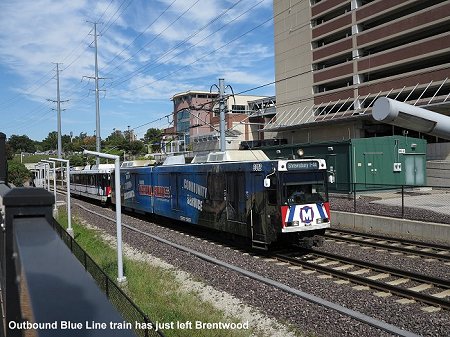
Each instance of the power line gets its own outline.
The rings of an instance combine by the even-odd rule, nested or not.
[[[161,64],[157,64],[150,68],[149,67],[155,63],[160,60],[171,51],[176,49],[180,46],[184,44],[195,36],[230,10],[242,1],[238,1],[233,5],[211,21],[189,37],[183,41],[177,46],[166,52],[150,63],[139,68],[132,72],[128,74],[126,78],[115,85],[117,81],[111,83],[111,87],[115,87],[133,78],[135,74],[140,73],[146,73],[157,68],[161,66]],[[237,20],[244,15],[264,1],[265,0],[261,0],[255,4],[245,11],[240,14],[232,20],[223,25],[202,39],[196,43],[185,49],[181,51],[165,61],[167,62],[172,60],[183,53],[189,50],[198,45],[228,25]],[[181,70],[197,62],[205,57],[210,55],[216,51],[228,45],[229,43],[219,48],[218,48],[193,62],[192,63],[182,67],[176,71],[176,72]],[[167,76],[165,76],[150,83],[152,84],[171,75],[171,73]],[[142,87],[140,87],[133,89],[138,89]]]
[[[126,0],[124,0],[113,15],[111,17],[109,21],[105,24],[105,29],[99,33],[101,34],[101,35],[107,32],[110,28],[126,10],[131,4],[133,0],[130,0],[127,5],[116,18],[115,18],[113,22],[112,20],[116,15],[119,11],[121,7],[125,4]]]
[[[18,100],[21,96],[30,95],[38,90],[48,83],[53,79],[53,77],[49,77],[46,81],[39,85],[35,88],[25,91],[27,92],[18,93],[14,96],[1,103],[0,104],[0,110],[3,110],[20,101]],[[42,80],[48,76],[51,72],[51,71],[46,72],[41,78],[35,81],[34,81],[32,85],[36,85]]]
[[[155,63],[162,59],[164,56],[177,49],[186,43],[216,21],[241,2],[244,0],[239,0],[230,7],[225,10],[221,13],[188,37],[176,45],[165,52],[151,63]],[[128,76],[135,74],[148,68],[151,64],[147,64],[128,74]],[[209,35],[195,44],[190,47],[189,49],[198,44],[202,42],[207,38],[211,36],[212,34]],[[174,0],[169,6],[156,20],[152,22],[152,24],[163,14],[168,10],[176,0]],[[130,58],[122,62],[120,65],[116,66],[113,70],[117,69],[118,67],[130,59]],[[167,60],[165,61],[169,61],[180,54],[180,53]],[[220,29],[216,30],[213,34],[218,31],[223,28],[225,25],[220,28]],[[135,56],[141,49],[132,56]],[[230,23],[235,20],[233,20],[228,23]],[[153,69],[156,67],[152,68]]]
[[[111,60],[106,63],[107,67],[110,64],[125,51],[139,38],[151,27],[159,20],[159,18],[163,16],[172,6],[177,0],[175,0],[167,7],[166,7],[164,11],[154,20],[140,33],[134,38],[132,42],[131,42],[120,52],[114,56]],[[111,71],[106,73],[107,75],[116,69],[121,65],[130,59],[130,58],[125,61],[121,63],[112,70]]]
[[[108,74],[116,69],[121,65],[128,61],[140,52],[146,48],[150,45],[160,36],[168,29],[172,26],[179,20],[197,4],[200,0],[197,0],[189,7],[176,18],[161,31],[148,42],[143,46],[135,53],[126,60],[124,61],[113,69],[112,71],[108,72]],[[137,72],[135,71],[130,74],[134,74]]]

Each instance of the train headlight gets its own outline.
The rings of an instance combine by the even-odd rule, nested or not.
[[[320,224],[324,221],[323,220],[322,218],[318,218],[317,220],[316,218],[316,223],[319,224]]]
[[[299,226],[300,224],[298,220],[296,220],[292,222],[292,226]]]

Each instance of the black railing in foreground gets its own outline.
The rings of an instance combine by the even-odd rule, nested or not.
[[[110,301],[127,322],[131,323],[136,334],[140,336],[150,337],[153,336],[165,336],[161,330],[155,330],[153,322],[149,318],[133,301],[102,269],[87,253],[69,234],[57,221],[53,219],[52,225],[61,238],[84,267],[87,272],[89,272],[99,287],[106,295]]]
[[[131,337],[136,335],[133,331],[133,325],[123,325],[124,318],[99,288],[94,280],[85,270],[69,249],[62,241],[51,225],[54,221],[52,214],[54,195],[41,188],[13,188],[0,195],[5,211],[0,240],[2,314],[4,328],[1,332],[7,337],[27,335],[40,336],[74,336],[86,335],[98,337],[126,336]]]
[[[347,184],[352,193],[330,193],[330,205],[331,211],[340,211],[371,215],[375,215],[412,220],[450,224],[450,186],[427,186],[380,184],[352,183]]]

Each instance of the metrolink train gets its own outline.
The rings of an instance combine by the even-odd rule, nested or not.
[[[163,165],[153,166],[135,166],[121,167],[120,172],[122,207],[126,209],[170,218],[248,239],[253,248],[267,249],[272,245],[282,243],[296,244],[305,247],[322,245],[325,229],[330,227],[330,211],[328,198],[326,162],[321,159],[271,160],[260,150],[214,152],[206,156],[196,157],[190,164],[184,163],[184,157],[171,157]],[[91,189],[96,198],[99,193],[103,195],[111,191],[109,198],[114,204],[114,186],[110,187],[115,173],[111,170],[110,174],[89,172],[88,176],[97,178],[82,178],[86,181],[99,184],[97,191]],[[82,176],[83,172],[71,171],[71,180],[76,182],[81,180],[75,176]]]

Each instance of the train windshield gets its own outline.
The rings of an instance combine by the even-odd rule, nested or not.
[[[283,178],[282,204],[287,205],[309,204],[311,203],[324,202],[328,200],[326,181],[324,172],[310,172],[306,173],[292,172],[283,174],[282,180]]]

